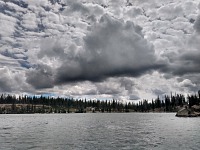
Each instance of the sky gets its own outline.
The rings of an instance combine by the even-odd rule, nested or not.
[[[200,0],[36,0],[0,0],[0,93],[23,94],[44,94],[58,96],[64,96],[77,98],[98,99],[114,99],[126,101],[136,101],[144,99],[151,99],[160,96],[169,95],[171,92],[184,94],[197,92],[200,88]]]

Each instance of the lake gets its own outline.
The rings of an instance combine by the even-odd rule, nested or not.
[[[80,150],[152,150],[174,150],[187,150],[191,149],[196,150],[200,150],[200,118],[177,118],[174,113],[89,113],[77,114],[26,114],[0,115],[0,149],[5,150]]]

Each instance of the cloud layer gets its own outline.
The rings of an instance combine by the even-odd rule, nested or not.
[[[155,97],[158,95],[168,94],[172,91],[183,92],[196,92],[200,86],[199,78],[200,72],[200,63],[199,59],[200,55],[199,45],[200,35],[200,25],[199,2],[195,1],[183,0],[180,2],[173,0],[167,0],[163,1],[157,0],[148,1],[144,0],[140,1],[131,0],[127,1],[115,0],[91,0],[87,1],[83,0],[43,0],[35,1],[15,0],[5,1],[0,1],[0,17],[1,21],[0,26],[0,44],[0,72],[2,72],[0,78],[0,92],[21,93],[21,92],[34,93],[53,93],[80,97],[80,95],[87,97],[128,99],[133,100]]]

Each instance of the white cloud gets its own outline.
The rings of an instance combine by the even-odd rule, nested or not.
[[[22,20],[21,25],[28,30],[37,30],[38,26],[37,19],[35,13],[28,13],[24,15]]]
[[[4,30],[0,30],[0,35],[3,37],[12,36],[15,30],[15,26],[17,19],[13,17],[0,13],[0,17],[1,21],[0,24],[0,28]]]
[[[0,92],[6,92],[4,91],[11,93],[27,92],[31,92],[32,89],[31,88],[25,81],[25,76],[22,70],[20,71],[15,71],[8,69],[10,68],[5,67],[4,68],[0,68],[0,75],[1,73],[0,80],[0,84],[1,84],[0,88]]]
[[[191,87],[189,86],[195,87],[196,85],[191,82],[192,81],[188,79],[184,79],[183,81],[179,83],[181,87]]]

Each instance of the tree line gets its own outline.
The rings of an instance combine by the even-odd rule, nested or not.
[[[68,98],[62,98],[58,97],[56,98],[44,96],[28,96],[26,95],[17,97],[14,95],[10,95],[2,94],[0,97],[0,113],[67,113],[74,112],[78,113],[89,112],[176,112],[179,106],[180,107],[186,106],[191,107],[194,105],[200,105],[200,90],[196,96],[196,94],[192,95],[185,96],[181,94],[177,94],[169,96],[165,96],[162,100],[159,96],[154,100],[150,101],[146,100],[141,101],[138,103],[131,102],[123,103],[117,100],[88,100]]]

